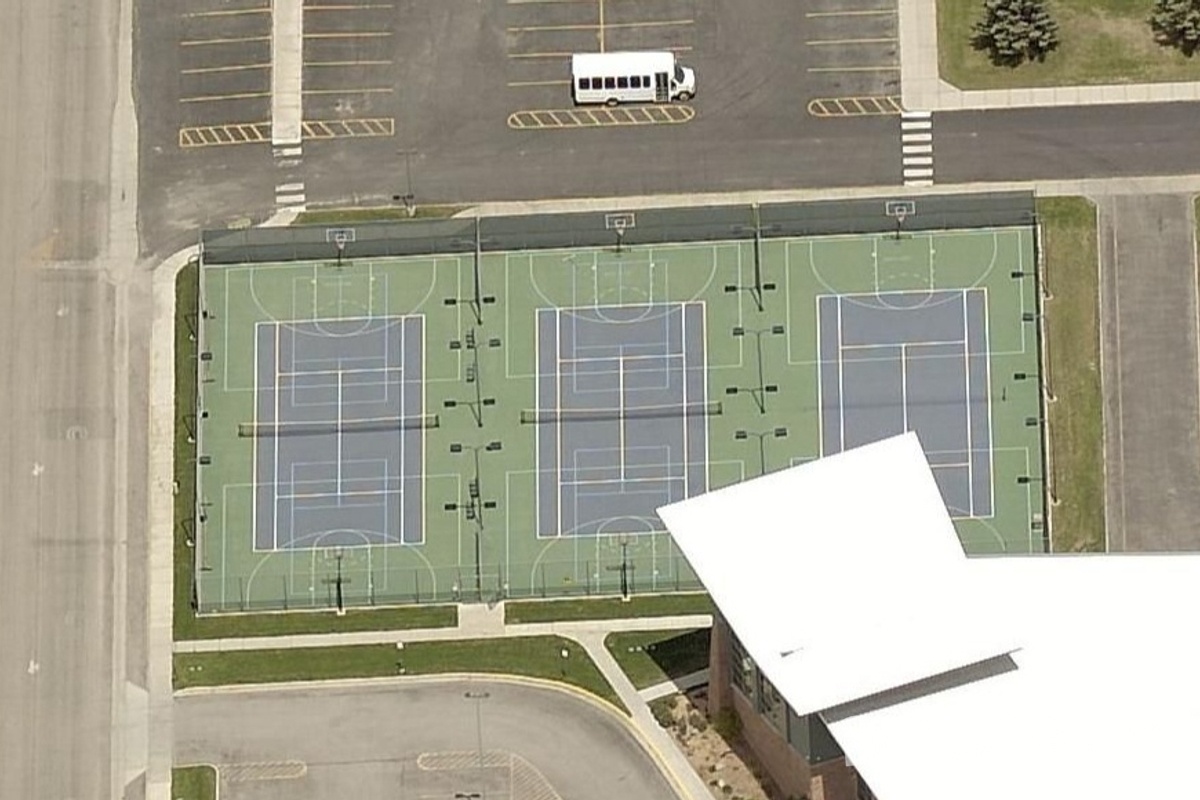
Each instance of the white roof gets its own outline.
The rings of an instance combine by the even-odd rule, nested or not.
[[[643,69],[651,73],[658,71],[671,71],[675,61],[674,53],[667,51],[616,51],[603,53],[580,53],[572,55],[572,73],[585,75],[592,74],[616,74],[613,70],[624,70]]]
[[[1192,759],[1200,740],[1200,642],[1192,630],[1200,598],[1200,555],[1015,556],[966,559],[914,435],[908,434],[663,508],[660,515],[752,657],[797,713],[824,709],[832,733],[880,800],[1051,800],[1189,795]]]

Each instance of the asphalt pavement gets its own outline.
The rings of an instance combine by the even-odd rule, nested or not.
[[[671,786],[628,727],[617,716],[573,694],[504,681],[486,680],[401,680],[286,687],[180,695],[176,702],[176,762],[222,764],[224,800],[277,797],[305,800],[351,796],[365,800],[401,800],[478,793],[505,800],[611,800],[677,800]],[[482,750],[485,769],[477,767]]]
[[[149,318],[136,290],[136,177],[125,146],[136,147],[132,122],[130,8],[117,1],[15,0],[0,13],[0,158],[0,430],[0,504],[5,518],[0,542],[0,692],[0,798],[121,797],[125,784],[126,746],[138,737],[124,726],[125,668],[130,652],[144,660],[136,614],[127,628],[128,583],[138,572],[139,544],[126,533],[138,527],[129,506],[145,493],[125,491],[144,477],[144,467],[129,453],[127,398],[140,379],[124,345],[145,335],[125,314]]]

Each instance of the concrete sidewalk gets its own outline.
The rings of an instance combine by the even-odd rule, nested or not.
[[[225,639],[178,641],[174,646],[175,653],[191,653],[270,649],[282,649],[429,641],[438,641],[556,635],[577,639],[581,636],[621,631],[672,630],[712,627],[712,615],[690,615],[663,617],[549,622],[505,625],[503,603],[492,608],[482,605],[465,605],[459,607],[459,623],[456,627],[417,629],[409,629]]]
[[[709,670],[705,668],[672,680],[668,680],[640,690],[639,695],[643,701],[648,702],[663,697],[678,693],[684,692],[697,687],[706,685],[709,680]]]

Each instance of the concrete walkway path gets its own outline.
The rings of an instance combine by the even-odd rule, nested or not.
[[[641,689],[638,693],[642,699],[647,702],[663,697],[682,692],[707,684],[709,680],[709,672],[707,668],[694,672]]]
[[[464,605],[459,607],[459,623],[456,627],[393,630],[201,640],[177,641],[174,646],[175,653],[224,652],[242,650],[281,649],[429,641],[438,641],[555,635],[576,639],[584,635],[609,633],[619,631],[672,630],[712,627],[712,615],[690,615],[620,619],[565,621],[542,623],[504,624],[502,603],[491,609],[484,605]]]

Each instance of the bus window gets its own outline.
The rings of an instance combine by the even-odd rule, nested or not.
[[[604,80],[604,89],[615,89],[615,79],[611,77],[605,77]]]
[[[629,82],[627,77],[622,76],[617,78],[617,88],[621,89],[625,89],[629,88]]]
[[[641,88],[641,77],[635,75],[630,78],[630,88]]]
[[[590,78],[580,78],[578,81],[578,88],[581,90],[586,90],[590,89]]]

